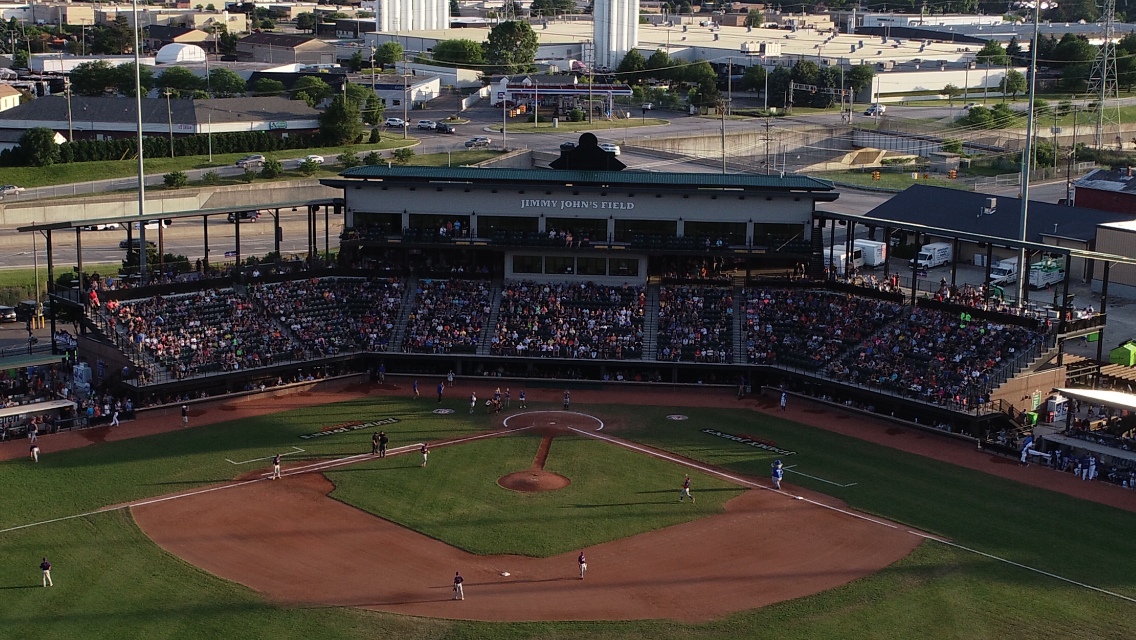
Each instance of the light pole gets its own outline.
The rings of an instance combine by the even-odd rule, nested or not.
[[[403,128],[403,138],[404,140],[408,138],[408,76],[405,72],[405,64],[404,66],[404,71],[402,75],[404,82],[404,92],[403,105],[404,109]]]
[[[144,215],[144,201],[145,197],[143,144],[142,137],[143,130],[142,121],[142,101],[140,79],[140,54],[138,26],[137,0],[132,0],[133,34],[133,50],[135,61],[134,73],[136,96],[137,120],[137,153],[139,198],[138,203],[139,225],[139,273],[141,284],[146,284],[146,261],[147,257]],[[128,252],[134,248],[129,247]]]
[[[167,88],[164,94],[167,99],[167,108],[169,132],[169,146],[171,159],[174,158],[173,131],[172,122],[172,112],[170,100],[172,92]]]

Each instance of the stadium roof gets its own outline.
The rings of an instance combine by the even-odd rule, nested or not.
[[[386,180],[428,182],[462,182],[558,185],[613,188],[624,187],[674,188],[695,190],[700,189],[768,190],[831,192],[821,199],[835,200],[837,195],[831,182],[806,176],[788,175],[681,173],[630,171],[592,171],[473,168],[393,167],[375,165],[350,168],[340,174],[343,178],[373,180]],[[344,186],[344,181],[334,178],[321,181],[330,186]]]
[[[1013,242],[1019,239],[1021,199],[998,196],[994,214],[982,215],[981,211],[990,195],[948,188],[914,185],[865,214],[867,218],[905,223],[928,226],[957,232],[997,237]],[[1088,242],[1095,239],[1097,225],[1132,220],[1132,215],[1039,202],[1030,200],[1026,241],[1040,242],[1043,236],[1064,238]]]

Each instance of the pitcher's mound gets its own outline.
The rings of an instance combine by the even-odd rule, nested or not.
[[[530,469],[523,471],[508,474],[499,478],[497,482],[502,488],[523,492],[538,492],[559,490],[569,485],[571,481],[566,477],[553,473],[536,469]]]

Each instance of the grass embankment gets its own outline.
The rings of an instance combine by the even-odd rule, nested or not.
[[[5,587],[0,638],[71,637],[96,638],[149,637],[336,638],[613,638],[619,640],[878,638],[1124,638],[1136,636],[1136,605],[940,543],[925,542],[911,556],[878,573],[827,592],[693,626],[665,621],[488,623],[421,619],[342,608],[290,608],[264,601],[251,591],[207,574],[164,553],[143,535],[121,510],[0,534],[0,586]],[[787,481],[835,496],[855,508],[952,540],[956,543],[1129,596],[1136,596],[1136,547],[1136,515],[747,410],[579,405],[576,410],[602,414],[614,434],[747,474],[766,477],[775,454],[702,433],[706,427],[766,439],[794,452]],[[0,528],[87,511],[106,505],[216,482],[248,470],[223,461],[262,457],[294,444],[308,450],[303,457],[369,452],[369,430],[304,442],[296,436],[349,420],[397,417],[401,422],[383,427],[397,445],[460,435],[490,427],[490,417],[466,414],[465,400],[454,397],[441,404],[458,412],[445,417],[429,413],[438,403],[385,398],[348,402],[54,453],[47,437],[39,466],[22,459],[0,463],[0,481],[6,489]],[[383,468],[383,474],[331,473],[344,497],[369,501],[373,509],[474,545],[546,545],[536,534],[521,534],[524,522],[548,535],[554,546],[569,545],[577,519],[571,509],[620,502],[642,503],[611,511],[604,529],[617,534],[625,511],[636,521],[675,496],[670,468],[652,471],[643,460],[610,453],[583,439],[554,439],[546,469],[574,477],[588,499],[569,502],[565,496],[493,496],[497,474],[528,467],[537,448],[534,437],[515,437],[484,451],[464,445],[434,450],[430,465],[445,481],[424,480],[414,454],[353,468]],[[36,565],[44,554],[53,559],[56,588],[41,589]],[[754,545],[769,536],[793,536],[792,530],[754,530]],[[466,526],[446,521],[448,514],[479,521]],[[695,479],[701,508],[708,485]],[[688,421],[671,422],[666,414],[688,413]],[[896,438],[927,437],[905,429]],[[356,478],[381,474],[381,482]],[[485,543],[471,539],[485,531]]]
[[[596,120],[592,122],[568,122],[560,120],[557,127],[553,127],[552,117],[542,116],[539,124],[531,122],[508,122],[506,133],[525,133],[554,134],[587,131],[600,131],[604,130],[656,126],[670,124],[668,120],[656,118],[633,118],[613,120]],[[499,133],[502,128],[499,124],[490,128]]]
[[[137,175],[137,159],[124,159],[113,161],[102,161],[56,164],[46,167],[7,167],[3,169],[5,183],[29,188],[99,180],[131,177]],[[249,153],[214,154],[211,163],[208,156],[156,157],[145,159],[144,168],[147,175],[231,166]],[[270,159],[281,160],[301,158],[307,155],[320,155],[333,162],[336,155],[346,152],[364,152],[397,148],[417,144],[417,140],[413,138],[404,141],[401,137],[384,137],[380,143],[299,149],[265,152],[261,154]]]

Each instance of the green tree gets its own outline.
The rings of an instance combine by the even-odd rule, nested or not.
[[[1052,60],[1062,64],[1090,63],[1096,56],[1097,48],[1088,42],[1087,38],[1070,33],[1065,33],[1052,52]]]
[[[254,86],[254,94],[257,96],[279,96],[285,93],[285,85],[280,81],[262,77],[258,79]]]
[[[1023,48],[1015,36],[1013,36],[1007,45],[1005,50],[1007,55],[1010,59],[1011,64],[1015,64],[1024,63],[1024,59]]]
[[[24,165],[29,166],[42,167],[49,166],[59,161],[60,157],[60,148],[55,139],[55,133],[52,129],[44,127],[35,127],[24,131],[21,135],[18,142],[18,153],[22,160]]]
[[[229,33],[222,25],[220,34],[218,36],[218,47],[221,53],[226,56],[233,56],[236,54],[237,44],[240,38],[237,34]]]
[[[320,78],[312,76],[303,76],[296,80],[293,85],[291,91],[293,100],[306,100],[310,106],[315,106],[331,96],[333,91],[330,85]]]
[[[274,21],[270,18],[266,18],[260,22],[259,27],[263,30],[273,30],[276,26]]]
[[[646,61],[637,49],[632,48],[624,57],[618,66],[616,72],[621,75],[621,79],[627,82],[637,82],[641,80],[642,76],[641,72],[645,70],[646,66]]]
[[[534,62],[539,43],[535,33],[527,22],[507,21],[498,25],[491,30],[486,47],[486,58],[488,63],[495,66],[499,72],[507,74],[521,73]]]
[[[246,91],[247,86],[245,81],[240,76],[226,68],[215,68],[210,70],[208,77],[208,86],[214,95],[220,97],[233,97],[241,95]]]
[[[460,6],[458,0],[449,0],[450,14],[451,17],[460,17]]]
[[[298,167],[301,173],[306,176],[310,176],[315,174],[320,169],[320,165],[312,159],[305,159]]]
[[[1006,128],[1014,124],[1018,116],[1007,104],[996,104],[991,111],[994,128]]]
[[[345,152],[337,156],[337,162],[345,168],[349,168],[359,166],[360,161],[356,154],[352,152]],[[370,154],[377,155],[374,151]]]
[[[767,73],[763,67],[759,65],[754,65],[746,68],[741,80],[741,88],[746,91],[756,92],[764,90],[767,77]]]
[[[365,63],[363,57],[362,52],[357,50],[352,55],[348,60],[347,65],[351,72],[358,73],[363,68]]]
[[[319,22],[314,13],[308,12],[299,14],[296,18],[296,28],[305,31],[314,32]]]
[[[29,51],[25,49],[18,49],[13,55],[13,62],[12,64],[14,69],[27,69],[29,61],[30,55]]]
[[[791,80],[791,72],[787,68],[779,66],[770,73],[768,82],[769,98],[769,103],[771,106],[782,107],[786,106],[786,101],[787,94]]]
[[[122,64],[112,69],[112,79],[115,90],[120,94],[129,97],[135,97],[135,64],[131,63]],[[139,75],[139,82],[144,96],[152,90],[155,83],[153,70],[142,65]]]
[[[365,85],[348,83],[346,89],[348,99],[361,111],[364,122],[374,125],[382,121],[385,108],[380,98],[369,86]]]
[[[998,41],[991,40],[986,42],[982,49],[976,54],[976,59],[978,63],[984,65],[988,63],[994,66],[1005,65],[1008,61],[1008,57],[1006,51]]]
[[[381,138],[380,127],[376,126],[377,127],[372,128],[369,135],[368,142],[371,144],[376,144],[381,142]]]
[[[404,165],[408,164],[414,157],[416,155],[414,150],[410,148],[400,148],[392,151],[392,159],[395,164]]]
[[[382,69],[389,65],[393,65],[403,59],[404,53],[403,47],[398,42],[386,42],[376,48],[374,55],[374,62]]]
[[[807,60],[799,60],[792,68],[790,72],[792,81],[796,83],[814,85],[818,83],[820,72],[819,66],[814,62]]]
[[[175,90],[190,93],[196,90],[204,89],[205,85],[204,79],[184,67],[169,67],[155,81],[156,86],[160,88]]]
[[[433,49],[433,60],[458,65],[481,65],[485,63],[485,50],[482,43],[467,39],[452,39],[438,42]]]
[[[1025,76],[1020,72],[1010,69],[999,83],[999,88],[1001,92],[1011,94],[1011,98],[1016,98],[1017,94],[1027,91],[1027,84]]]
[[[942,93],[947,95],[949,100],[949,106],[953,108],[953,98],[963,95],[963,91],[957,86],[953,84],[947,84],[942,91]]]
[[[92,39],[91,51],[96,54],[111,55],[118,55],[127,53],[132,50],[134,36],[125,15],[120,13],[110,25],[95,30]]]
[[[166,187],[172,189],[178,189],[187,186],[189,181],[185,172],[179,171],[174,171],[163,176],[163,180]]]
[[[851,67],[845,74],[845,84],[855,92],[859,92],[870,86],[875,76],[875,71],[871,65],[857,65]]]
[[[704,60],[697,60],[683,68],[682,80],[692,85],[699,85],[705,83],[713,83],[716,85],[718,77],[710,63]]]
[[[352,144],[362,134],[362,126],[361,113],[358,107],[341,95],[336,95],[332,102],[319,117],[321,135],[327,144],[331,145]]]
[[[96,97],[104,95],[108,88],[115,85],[115,72],[108,62],[101,60],[81,63],[74,68],[69,76],[71,89],[77,95],[88,97]]]
[[[745,20],[745,27],[756,28],[761,27],[764,22],[764,16],[761,10],[757,9],[749,9],[748,13]]]
[[[943,152],[961,154],[963,149],[963,145],[961,140],[948,138],[943,140],[942,147]]]
[[[380,154],[374,151],[371,151],[364,156],[363,160],[363,164],[370,166],[380,165],[382,159]]]
[[[267,159],[265,162],[259,175],[265,179],[273,179],[283,175],[283,167],[280,161],[273,159]]]
[[[979,129],[988,129],[994,127],[994,118],[990,109],[980,106],[975,106],[970,108],[965,116],[961,117],[958,121],[961,125]]]
[[[662,79],[666,78],[672,63],[669,55],[663,49],[658,49],[646,60],[645,67],[645,76],[657,79]]]

